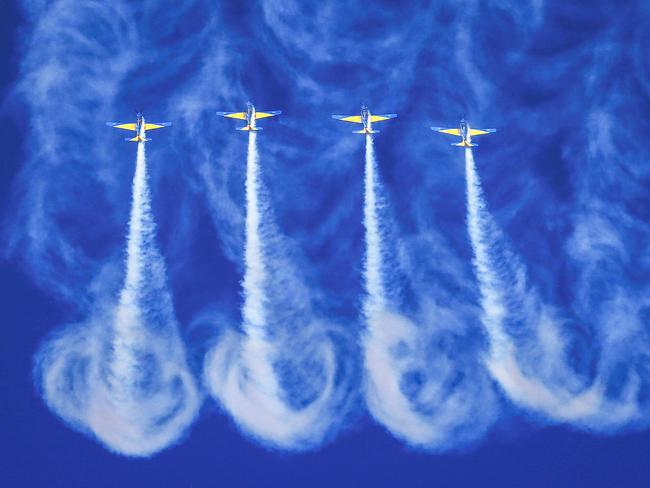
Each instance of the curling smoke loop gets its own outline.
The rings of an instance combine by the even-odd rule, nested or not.
[[[45,401],[49,408],[73,428],[96,438],[108,448],[122,455],[140,457],[152,455],[178,441],[193,421],[200,407],[201,397],[186,363],[185,352],[174,315],[170,293],[166,286],[165,266],[155,243],[155,229],[148,187],[144,144],[139,142],[133,186],[133,200],[129,225],[126,259],[126,276],[117,307],[111,313],[95,316],[84,323],[57,331],[41,348],[35,358],[35,376]]]
[[[607,352],[603,354],[596,376],[589,381],[576,375],[567,360],[567,346],[559,321],[549,309],[542,304],[535,290],[527,285],[525,268],[516,255],[507,250],[505,240],[488,211],[476,169],[472,150],[468,148],[465,152],[467,187],[467,217],[468,231],[474,255],[473,261],[481,295],[482,319],[490,344],[485,363],[490,373],[506,395],[516,404],[551,420],[570,423],[590,430],[613,431],[641,421],[643,416],[637,401],[641,379],[635,375],[630,375],[617,399],[608,398],[605,378],[608,373]],[[528,345],[515,340],[504,325],[514,316],[520,328],[519,334],[527,337]]]
[[[364,225],[366,232],[366,258],[364,264],[364,280],[366,295],[363,307],[366,329],[363,339],[365,369],[366,373],[365,392],[366,404],[372,416],[395,436],[414,446],[430,450],[444,450],[456,448],[480,437],[494,420],[496,411],[492,389],[485,375],[477,375],[473,378],[454,382],[460,373],[458,369],[467,367],[458,360],[460,355],[439,349],[433,358],[427,344],[435,336],[430,327],[419,325],[397,310],[397,305],[387,298],[388,274],[386,268],[387,245],[380,211],[385,201],[379,176],[372,135],[366,138],[365,164]]]
[[[248,136],[247,167],[246,174],[245,269],[243,281],[242,334],[226,331],[217,344],[208,354],[205,361],[204,381],[209,392],[216,398],[244,432],[269,447],[293,450],[304,450],[320,444],[344,418],[350,398],[348,359],[341,356],[334,329],[309,317],[302,324],[278,324],[271,319],[274,296],[270,291],[274,285],[272,275],[274,269],[271,263],[274,257],[268,250],[269,229],[262,230],[263,225],[272,217],[261,197],[262,189],[256,133],[251,131]],[[281,381],[279,369],[281,363],[289,363],[290,368],[305,370],[297,385],[288,385]],[[289,387],[316,391],[314,397],[304,404],[294,405],[290,400]],[[276,330],[277,325],[293,327],[294,333],[287,337],[284,331]]]

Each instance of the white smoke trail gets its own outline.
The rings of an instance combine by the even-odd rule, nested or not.
[[[366,295],[364,311],[367,328],[364,338],[364,355],[366,374],[365,392],[367,405],[372,415],[395,435],[418,447],[439,450],[457,447],[480,437],[495,418],[494,396],[488,380],[484,375],[464,371],[460,351],[454,352],[433,344],[442,337],[440,322],[452,321],[439,307],[428,310],[422,323],[437,323],[439,328],[437,336],[431,327],[418,326],[408,318],[394,310],[398,307],[387,296],[386,250],[379,212],[383,205],[372,136],[366,136],[364,223],[366,231],[366,257],[364,271]]]
[[[246,212],[245,275],[242,283],[244,299],[242,310],[243,322],[243,335],[227,333],[206,358],[204,375],[207,388],[243,430],[264,444],[282,449],[306,449],[319,443],[341,422],[350,392],[345,380],[340,379],[342,365],[337,362],[335,339],[327,326],[286,310],[275,311],[284,305],[276,302],[279,296],[290,291],[281,288],[298,279],[294,276],[279,276],[288,272],[282,264],[272,264],[278,258],[267,248],[274,237],[265,222],[272,218],[261,196],[263,192],[260,176],[259,159],[255,132],[249,132],[246,186]],[[282,368],[292,370],[287,382]],[[303,304],[292,304],[288,307],[307,307]],[[296,389],[302,398],[296,402]],[[292,324],[285,323],[294,320],[300,323]]]
[[[382,275],[382,255],[383,249],[379,224],[378,209],[378,192],[377,165],[374,153],[374,146],[372,136],[367,134],[366,138],[365,161],[364,196],[364,224],[366,232],[366,260],[364,264],[364,278],[367,296],[364,306],[364,311],[367,318],[386,308],[386,301],[385,290]]]
[[[474,264],[479,282],[481,284],[482,302],[484,313],[484,324],[487,330],[492,358],[499,358],[511,354],[512,347],[501,327],[505,317],[505,306],[506,300],[503,294],[503,290],[498,287],[498,278],[492,270],[488,253],[488,245],[484,241],[490,230],[484,228],[492,222],[487,219],[479,217],[486,213],[485,205],[479,180],[475,170],[472,149],[465,149],[466,168],[468,213],[467,221],[469,233],[474,253]]]
[[[54,412],[76,429],[93,435],[111,450],[129,456],[149,456],[176,442],[195,418],[202,400],[187,366],[185,354],[175,318],[170,294],[166,284],[165,266],[155,243],[155,230],[148,187],[144,144],[139,142],[133,189],[133,200],[129,225],[125,281],[115,310],[82,324],[62,330],[43,346],[35,358],[35,373],[45,401]]]
[[[473,260],[481,294],[482,318],[490,345],[486,363],[491,374],[511,400],[520,405],[553,420],[570,422],[589,429],[610,430],[641,418],[635,401],[638,393],[639,379],[633,373],[629,376],[617,399],[610,399],[607,395],[605,360],[608,352],[604,350],[597,374],[593,377],[581,376],[571,368],[567,340],[554,313],[544,306],[534,290],[526,284],[526,270],[517,257],[506,248],[505,240],[486,208],[480,181],[476,171],[472,150],[465,149],[467,188],[467,224],[474,255]],[[505,324],[512,324],[512,330]]]

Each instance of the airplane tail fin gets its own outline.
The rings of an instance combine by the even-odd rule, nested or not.
[[[460,147],[476,147],[479,145],[477,144],[471,143],[467,143],[464,141],[458,143],[454,143],[450,144],[453,146]]]
[[[264,129],[260,127],[254,127],[254,128],[248,125],[247,126],[239,128],[237,128],[237,130],[244,131],[259,131]]]
[[[150,138],[141,138],[138,136],[136,136],[132,138],[125,138],[124,141],[129,142],[147,142],[151,140]]]
[[[366,129],[362,129],[357,131],[352,131],[353,133],[360,134],[375,134],[380,132],[380,130],[376,130],[372,129],[368,131],[364,130]]]

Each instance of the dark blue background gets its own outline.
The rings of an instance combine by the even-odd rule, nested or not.
[[[269,137],[288,131],[303,155],[276,148],[269,162],[269,188],[277,202],[278,219],[291,237],[314,233],[316,238],[302,250],[310,262],[324,262],[332,272],[308,271],[308,281],[329,290],[345,290],[347,298],[323,300],[321,310],[353,321],[358,309],[361,246],[361,166],[348,160],[342,169],[329,169],[323,137],[312,136],[322,130],[327,137],[353,138],[345,128],[328,128],[328,113],[354,111],[361,99],[379,106],[378,111],[399,111],[402,126],[386,127],[378,143],[381,168],[391,200],[406,232],[418,226],[408,211],[422,186],[427,188],[426,206],[468,263],[470,254],[464,235],[463,180],[457,154],[427,139],[426,122],[454,122],[461,113],[500,128],[499,141],[486,142],[476,161],[485,171],[486,193],[499,221],[523,256],[535,281],[554,302],[571,309],[575,270],[553,258],[566,239],[568,215],[590,191],[605,202],[612,191],[603,175],[575,177],[585,156],[566,157],[584,139],[582,114],[595,102],[624,120],[624,128],[643,134],[648,106],[647,89],[622,82],[628,72],[647,68],[627,64],[624,56],[644,42],[631,34],[644,8],[619,8],[619,2],[572,2],[573,7],[550,1],[548,23],[531,39],[508,17],[485,6],[485,21],[475,20],[477,64],[495,83],[494,100],[464,98],[472,84],[460,85],[443,69],[458,46],[453,42],[436,43],[446,33],[432,34],[426,43],[431,47],[413,55],[415,70],[425,72],[430,64],[438,67],[435,76],[425,74],[405,86],[395,81],[388,89],[375,80],[386,75],[374,61],[365,66],[354,55],[320,69],[301,53],[286,49],[284,55],[297,69],[330,71],[315,74],[336,90],[332,103],[310,107],[310,101],[291,94],[295,81],[275,73],[276,42],[255,35],[260,13],[255,7],[241,8],[234,3],[222,7],[222,21],[235,52],[242,51],[241,74],[226,73],[226,78],[242,76],[242,84],[261,109],[284,109],[294,122],[265,123]],[[460,453],[432,454],[411,450],[363,414],[353,425],[320,449],[305,454],[270,452],[243,437],[209,400],[185,441],[147,460],[133,460],[114,455],[83,435],[73,432],[48,411],[32,385],[32,356],[45,336],[57,326],[84,315],[85,305],[67,300],[88,282],[55,270],[43,278],[13,251],[2,267],[3,335],[0,348],[2,441],[0,480],[2,486],[561,486],[647,486],[650,437],[645,433],[605,437],[576,432],[564,427],[541,427],[514,413],[476,446]],[[180,182],[194,179],[192,158],[184,160],[183,138],[197,135],[181,123],[174,136],[154,134],[161,143],[152,150],[151,160],[168,158],[168,165],[153,170],[154,194],[163,251],[168,261],[180,324],[187,324],[200,304],[215,303],[237,316],[240,267],[228,254],[241,244],[236,236],[214,255],[219,238],[211,222],[225,224],[196,203],[201,200]],[[15,204],[8,205],[12,184],[27,156],[30,113],[23,98],[11,94],[18,79],[20,60],[28,50],[30,22],[17,6],[3,4],[0,49],[3,104],[0,138],[4,154],[1,177],[3,207],[8,208],[9,232],[16,234]],[[127,76],[116,111],[104,118],[122,117],[134,107],[155,111],[157,100],[170,97],[187,76],[202,68],[195,51],[174,69],[168,59],[164,68],[152,60]],[[407,22],[396,19],[396,29],[409,30],[391,57],[380,55],[385,30],[374,31],[371,22],[356,27],[359,55],[382,58],[386,63],[402,55],[427,20],[407,13]],[[203,15],[199,7],[172,31],[148,27],[140,49],[169,46],[199,26]],[[217,105],[237,96],[207,101],[205,115],[188,115],[202,131],[222,130],[221,136],[205,135],[205,147],[227,137],[241,146],[229,150],[241,160],[244,143],[210,118],[212,109],[235,110],[239,107]],[[636,187],[624,203],[626,211],[647,222],[647,180],[618,166],[617,175]],[[110,234],[96,252],[101,259],[120,249],[124,218],[93,232]],[[599,61],[587,61],[584,51],[611,26],[614,31],[611,50]],[[611,65],[591,93],[585,94],[576,79],[600,63]],[[118,170],[125,182],[119,196],[122,217],[128,210],[128,164]],[[460,12],[453,5],[437,14],[436,23],[455,22]],[[120,144],[119,137],[96,130],[83,145],[105,137],[110,147]],[[319,231],[313,215],[330,214],[334,231]],[[607,102],[611,92],[636,95],[631,102]],[[177,229],[183,205],[192,210],[191,223]],[[326,161],[319,166],[303,156],[311,146]],[[159,9],[144,24],[164,26],[167,19]],[[624,237],[632,255],[647,237]],[[627,281],[633,290],[648,277],[640,270]],[[354,229],[346,240],[329,242],[342,227]],[[113,152],[128,162],[132,148],[118,147]],[[361,162],[361,141],[350,140],[347,147],[359,143],[351,152]],[[289,202],[302,200],[301,186],[313,199],[295,207]],[[526,49],[507,57],[511,45],[527,43]],[[435,168],[425,159],[415,159],[424,153],[436,156]],[[158,67],[166,73],[159,84],[154,83]],[[346,107],[339,104],[343,92],[350,93]],[[182,268],[203,269],[205,273],[185,273]],[[341,216],[332,210],[340,204],[347,210]],[[302,128],[298,125],[310,117],[320,117]],[[647,149],[636,158],[647,162]],[[390,98],[403,91],[393,106]],[[156,117],[175,117],[159,111]],[[50,286],[60,280],[60,291]],[[83,92],[83,79],[75,87]],[[426,5],[413,3],[410,10]]]

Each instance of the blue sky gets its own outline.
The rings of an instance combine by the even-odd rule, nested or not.
[[[590,1],[588,7],[554,1],[375,2],[371,8],[362,3],[272,1],[216,5],[198,0],[169,5],[159,1],[78,3],[56,0],[5,6],[0,45],[6,64],[0,73],[5,164],[2,173],[5,336],[2,342],[3,452],[0,477],[7,486],[218,486],[432,486],[646,486],[650,387],[648,151],[645,139],[650,88],[648,9],[643,2]],[[331,120],[330,113],[354,113],[363,102],[375,113],[399,113],[373,141],[377,214],[386,308],[376,321],[362,314],[368,299],[368,163],[364,138],[350,133],[355,127]],[[113,314],[127,313],[132,300],[147,319],[137,394],[137,410],[116,401],[120,429],[97,413],[100,395],[96,381],[130,374],[112,358],[123,331]],[[131,119],[138,109],[151,120],[172,120],[174,127],[150,133],[143,222],[156,222],[140,249],[126,248],[136,229],[132,198],[136,148],[103,122]],[[258,206],[251,206],[248,135],[213,112],[242,110],[247,99],[263,110],[284,110],[282,117],[260,120]],[[466,184],[467,161],[451,139],[428,130],[429,124],[454,126],[462,115],[477,127],[497,127],[497,134],[477,139],[474,160],[481,191],[473,197]],[[259,211],[264,282],[254,289],[242,282],[256,267],[244,248],[253,238],[245,223],[252,207]],[[263,291],[266,340],[252,344],[246,297]],[[129,295],[128,256],[141,256],[147,284]],[[254,381],[257,362],[244,363],[250,351],[272,358],[273,382]],[[507,348],[496,347],[498,330],[507,336]]]

